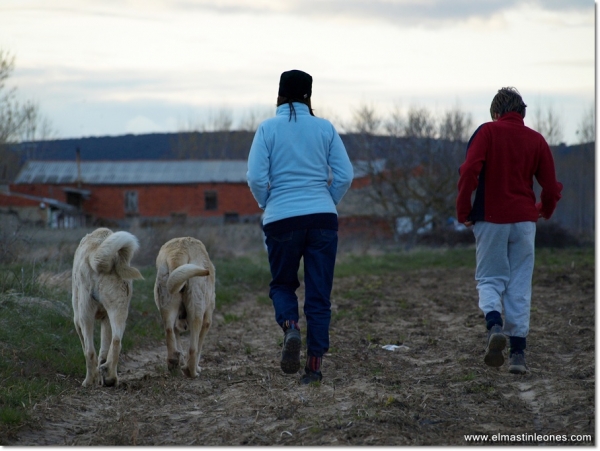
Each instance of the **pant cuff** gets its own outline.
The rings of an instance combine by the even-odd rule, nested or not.
[[[511,336],[509,337],[510,347],[510,355],[514,354],[515,353],[524,351],[526,348],[526,337],[521,337]]]
[[[496,311],[490,311],[485,315],[486,325],[487,330],[490,330],[494,325],[498,325],[503,326],[503,321],[500,312]]]

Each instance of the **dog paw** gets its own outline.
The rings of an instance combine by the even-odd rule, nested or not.
[[[93,371],[89,373],[87,373],[85,378],[81,385],[84,387],[93,387],[99,385],[100,381],[99,379],[99,375],[98,371]]]
[[[102,382],[104,387],[112,387],[117,385],[118,379],[115,377],[111,378],[103,378]]]
[[[181,370],[184,375],[189,378],[195,378],[199,376],[197,369],[193,373],[195,374],[192,374],[192,372],[187,366],[183,366],[182,368],[181,366]]]
[[[109,371],[107,366],[100,366],[101,385],[108,387],[111,387],[117,385],[118,379],[116,375],[113,376],[109,376]]]
[[[172,356],[167,356],[167,360],[168,368],[171,371],[175,369],[179,368],[181,360],[181,352],[178,350],[173,352]]]

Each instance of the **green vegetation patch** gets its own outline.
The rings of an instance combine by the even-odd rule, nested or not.
[[[474,246],[467,248],[435,249],[419,249],[408,251],[391,252],[380,255],[349,255],[338,259],[335,271],[336,277],[347,277],[363,275],[379,275],[399,271],[407,271],[431,268],[475,268],[476,259]],[[573,266],[577,265],[594,267],[595,261],[594,247],[573,247],[571,248],[542,248],[536,249],[536,266]]]
[[[213,262],[216,268],[217,283],[216,290],[216,301],[217,307],[233,303],[243,298],[249,291],[261,291],[268,292],[271,275],[266,259],[259,261],[254,260],[248,257],[222,259]]]
[[[346,277],[362,275],[376,275],[398,271],[406,271],[431,268],[475,267],[475,248],[458,248],[456,249],[423,249],[401,252],[392,252],[375,256],[367,255],[361,256],[353,255],[347,256],[339,260],[335,270],[336,277]]]
[[[536,249],[536,266],[559,266],[564,267],[585,266],[589,266],[593,267],[595,264],[595,249],[591,246],[587,246],[585,247],[561,248],[540,248]]]
[[[0,378],[3,382],[0,386],[0,425],[17,424],[27,419],[27,410],[38,401],[73,386],[73,378],[80,376],[85,370],[84,359],[79,339],[74,329],[72,317],[65,297],[44,297],[18,296],[4,292],[0,294]],[[34,292],[42,289],[37,287]]]
[[[125,333],[123,339],[123,353],[138,346],[147,344],[148,341],[162,340],[165,337],[159,312],[154,300],[154,287],[156,276],[156,271],[155,267],[148,267],[139,269],[145,279],[133,281],[133,291]]]

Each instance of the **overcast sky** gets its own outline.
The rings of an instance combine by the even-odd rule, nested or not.
[[[358,106],[369,105],[386,115],[394,108],[426,107],[437,113],[456,106],[473,115],[474,125],[489,121],[489,105],[496,91],[503,86],[517,86],[529,108],[525,123],[531,126],[535,111],[551,108],[562,118],[565,142],[577,143],[576,130],[585,112],[594,105],[595,69],[594,2],[585,0],[139,0],[0,0],[0,48],[15,55],[16,68],[8,84],[17,87],[19,99],[36,101],[60,138],[181,131],[190,123],[206,125],[225,110],[234,117],[234,127],[250,114],[272,115],[281,71],[301,68],[313,76],[313,106],[317,115],[331,119],[342,133]]]

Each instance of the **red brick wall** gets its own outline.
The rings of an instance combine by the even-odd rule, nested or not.
[[[352,181],[351,189],[358,189],[363,188],[370,185],[371,181],[370,177],[366,176],[365,177],[357,178]]]
[[[46,197],[57,200],[62,202],[66,202],[66,194],[62,188],[64,186],[44,185],[34,185],[36,184],[28,185],[9,185],[9,191],[17,193],[21,193],[41,197]]]
[[[6,194],[0,193],[0,207],[39,207],[40,202],[33,200],[15,196],[8,195]]]
[[[118,220],[126,218],[125,207],[125,191],[138,191],[138,212],[140,217],[155,218],[167,218],[174,214],[184,214],[188,217],[221,217],[226,213],[237,213],[241,216],[262,214],[246,183],[208,183],[206,184],[180,185],[82,185],[81,189],[89,190],[91,194],[90,198],[83,203],[84,212],[94,217],[112,220]],[[25,185],[10,185],[10,190],[35,196],[52,198],[65,203],[67,199],[64,187],[75,187],[71,185],[43,185],[39,184]],[[213,191],[217,193],[218,210],[205,210],[205,202],[204,195],[205,191]],[[369,184],[370,180],[366,177],[353,180],[352,189],[360,188]]]
[[[393,231],[389,222],[384,219],[380,218],[365,216],[354,216],[352,217],[341,217],[338,219],[339,227],[339,233],[340,237],[363,235],[370,238],[389,238],[393,237]]]
[[[91,194],[90,198],[83,203],[84,212],[95,217],[114,220],[126,218],[125,207],[125,191],[138,191],[138,211],[140,217],[170,217],[173,213],[186,215],[190,217],[220,217],[229,212],[234,212],[242,216],[259,214],[262,212],[258,207],[246,183],[230,183],[224,184],[210,183],[208,184],[180,185],[106,185],[102,186],[88,185],[81,186],[81,189],[89,190]],[[66,193],[62,190],[63,186],[41,185],[11,185],[10,190],[42,197],[47,197],[66,202]],[[206,211],[204,196],[205,191],[213,191],[217,193],[217,209]]]

